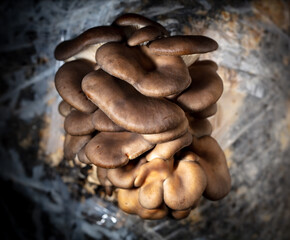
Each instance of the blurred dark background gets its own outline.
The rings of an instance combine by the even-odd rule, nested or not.
[[[187,1],[181,0],[175,1],[137,0],[37,1],[3,1],[0,6],[1,25],[0,38],[0,110],[0,131],[1,135],[0,156],[0,182],[2,191],[0,195],[1,227],[0,239],[186,239],[208,240],[213,239],[290,239],[290,152],[289,143],[290,121],[290,81],[289,76],[290,46],[290,2],[286,0],[267,1],[213,1],[207,0]],[[87,179],[91,169],[78,166],[62,160],[63,120],[56,110],[60,99],[54,88],[54,75],[61,63],[54,60],[52,51],[60,41],[70,38],[93,26],[110,24],[116,16],[126,12],[133,12],[142,14],[161,23],[174,34],[202,34],[214,38],[220,46],[217,52],[203,56],[219,63],[219,73],[224,81],[225,92],[219,102],[219,113],[211,120],[215,130],[213,134],[225,151],[232,176],[233,187],[229,195],[221,201],[213,202],[203,199],[197,209],[193,211],[187,219],[180,221],[168,219],[153,221],[145,221],[133,216],[129,216],[119,211],[114,199],[103,199],[103,189],[95,185]]]

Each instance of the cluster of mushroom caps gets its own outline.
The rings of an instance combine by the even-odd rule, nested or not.
[[[76,159],[82,163],[95,165],[99,181],[105,188],[109,195],[113,188],[117,190],[119,207],[127,213],[136,214],[145,219],[159,219],[168,215],[178,219],[185,218],[198,203],[202,195],[211,200],[222,199],[230,190],[230,176],[224,154],[216,141],[210,136],[213,127],[207,119],[218,111],[216,103],[223,91],[222,81],[216,72],[218,66],[211,60],[198,60],[200,54],[215,50],[218,46],[214,40],[204,36],[170,36],[169,32],[160,24],[138,14],[126,14],[119,17],[109,26],[102,26],[91,28],[75,38],[61,43],[55,49],[55,59],[65,61],[56,74],[55,79],[56,88],[63,100],[59,106],[60,113],[65,117],[64,126],[66,133],[64,153],[66,159]]]

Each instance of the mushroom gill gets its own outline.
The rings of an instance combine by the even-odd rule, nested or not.
[[[89,29],[75,38],[61,43],[56,47],[55,58],[66,62],[57,72],[55,78],[55,86],[63,100],[59,106],[59,112],[65,118],[64,125],[66,136],[64,147],[64,157],[69,160],[79,161],[83,164],[93,164],[94,178],[98,177],[98,183],[103,186],[110,195],[114,189],[118,194],[119,207],[127,213],[136,214],[145,219],[159,219],[169,216],[178,219],[187,217],[192,209],[196,207],[202,195],[211,200],[221,199],[230,191],[231,181],[224,153],[215,140],[211,137],[212,127],[207,118],[214,115],[217,110],[217,102],[223,92],[223,83],[217,72],[217,64],[209,60],[199,60],[200,55],[217,49],[218,45],[213,39],[201,35],[181,36],[173,36],[160,24],[140,15],[134,14],[125,14],[115,19],[111,26],[102,26]]]

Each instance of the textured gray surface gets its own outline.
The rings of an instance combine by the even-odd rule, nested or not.
[[[32,205],[23,206],[23,215],[32,217],[29,234],[21,218],[14,216],[14,210],[7,197],[1,198],[1,205],[10,224],[19,239],[109,239],[285,239],[290,235],[290,160],[289,137],[290,122],[289,98],[290,94],[289,63],[290,59],[289,20],[289,1],[258,1],[235,4],[230,1],[220,1],[216,3],[207,0],[189,1],[125,1],[102,0],[98,1],[38,1],[20,1],[13,3],[8,1],[1,6],[0,14],[4,23],[0,32],[1,72],[1,93],[0,100],[2,113],[0,122],[1,134],[1,178],[10,191],[20,192]],[[225,92],[220,102],[218,115],[212,120],[215,130],[214,134],[227,154],[233,185],[232,190],[226,198],[218,202],[202,201],[198,209],[192,212],[188,219],[181,221],[166,219],[158,221],[146,221],[121,213],[115,205],[97,196],[92,196],[82,189],[82,178],[79,169],[70,167],[62,162],[59,150],[62,143],[62,120],[57,111],[57,104],[60,100],[54,89],[53,82],[54,73],[61,63],[53,60],[53,51],[56,44],[94,26],[109,24],[119,13],[136,12],[158,21],[166,26],[174,34],[203,34],[214,38],[220,45],[219,50],[208,57],[220,64],[219,72],[225,82]]]

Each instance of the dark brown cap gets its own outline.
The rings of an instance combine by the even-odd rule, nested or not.
[[[151,54],[149,49],[146,46],[142,47],[129,47],[121,43],[107,43],[98,49],[96,55],[96,59],[98,63],[104,71],[115,77],[123,80],[129,83],[141,93],[144,95],[154,97],[162,97],[174,94],[179,93],[188,87],[191,83],[191,79],[187,68],[181,57],[177,56],[160,56]]]
[[[204,110],[213,104],[217,102],[221,95],[223,91],[223,84],[221,79],[216,72],[216,64],[211,61],[198,61],[189,67],[189,71],[192,79],[191,85],[183,92],[177,97],[177,102],[185,111],[192,112],[198,112]]]
[[[92,122],[94,126],[94,128],[98,130],[98,131],[107,132],[118,132],[125,131],[125,129],[119,126],[115,123],[100,109],[98,109],[94,114],[93,112]]]
[[[208,37],[196,35],[190,35],[186,36],[170,36],[165,38],[161,38],[153,41],[150,43],[149,47],[152,53],[160,55],[167,55],[176,56],[194,54],[205,53],[210,52],[215,50],[219,47],[218,46],[217,42],[212,39]]]
[[[128,39],[127,42],[129,46],[132,46],[141,45],[145,43],[147,43],[158,38],[162,36],[164,36],[164,34],[160,29],[155,26],[150,25],[145,27],[144,27],[135,31]]]
[[[64,128],[67,133],[71,135],[88,135],[94,132],[95,130],[95,128],[92,122],[92,114],[84,113],[77,110],[73,110],[65,119],[64,124]]]
[[[60,114],[64,117],[66,117],[73,109],[73,107],[63,100],[59,103],[58,108],[58,110]]]
[[[124,81],[113,77],[101,70],[98,70],[87,75],[82,82],[82,87],[87,96],[113,121],[118,125],[130,131],[140,133],[149,134],[164,132],[175,128],[185,120],[185,113],[176,105],[164,99],[153,98],[142,95],[129,84]]]
[[[113,25],[124,26],[132,26],[138,28],[136,29],[142,28],[148,26],[153,26],[159,28],[164,34],[168,34],[168,31],[160,24],[145,17],[144,16],[133,13],[126,13],[128,14],[124,14],[114,20]]]
[[[90,113],[94,112],[98,107],[90,101],[83,92],[81,88],[81,83],[84,76],[93,70],[93,66],[89,62],[81,60],[76,60],[71,62],[66,63],[60,67],[55,76],[55,85],[58,92],[63,99],[70,105],[78,110],[86,113]]]
[[[61,42],[56,48],[54,54],[56,59],[59,60],[65,60],[71,57],[80,52],[90,45],[109,42],[115,42],[122,41],[123,37],[122,30],[116,27],[112,26],[98,26],[100,27],[96,27],[89,29],[80,35],[73,39]]]
[[[114,168],[121,167],[127,164],[130,159],[134,159],[150,149],[155,146],[148,142],[140,135],[135,133],[127,132],[101,132],[96,135],[86,146],[85,151],[86,155],[91,162],[99,167],[106,168]]]
[[[66,134],[65,138],[64,147],[64,158],[68,160],[73,160],[78,152],[84,147],[87,143],[92,138],[91,135],[75,136],[71,136],[73,135]]]

